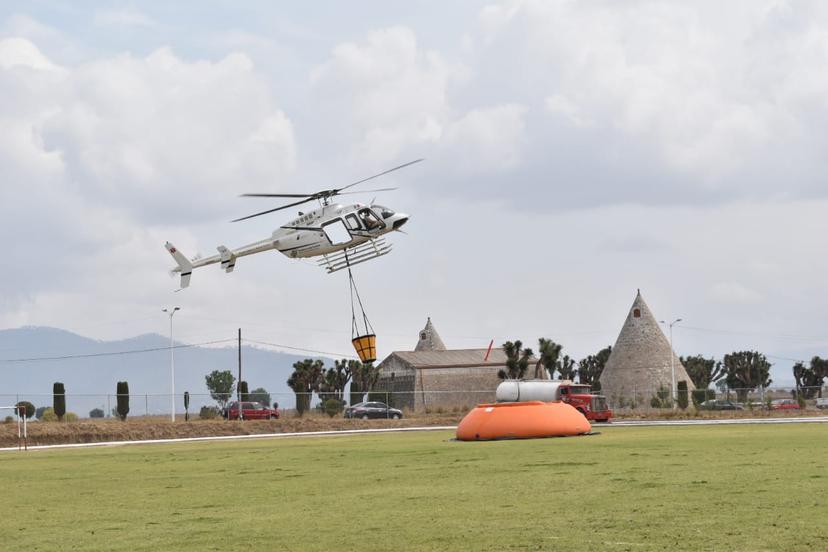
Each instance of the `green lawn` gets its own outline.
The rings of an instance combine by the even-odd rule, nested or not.
[[[828,424],[795,425],[650,428],[600,428],[601,435],[574,438],[480,443],[453,442],[451,432],[437,432],[124,447],[0,454],[3,499],[0,503],[0,547],[5,550],[397,550],[828,550]]]

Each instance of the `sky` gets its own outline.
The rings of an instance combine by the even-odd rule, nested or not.
[[[261,240],[296,213],[288,211],[232,225],[229,220],[278,205],[267,200],[236,197],[245,192],[308,193],[345,184],[417,158],[427,160],[371,183],[400,189],[378,195],[375,201],[411,216],[404,233],[389,236],[394,252],[353,270],[382,357],[394,350],[411,350],[429,315],[449,348],[486,347],[490,341],[553,339],[578,359],[614,342],[638,288],[659,320],[683,319],[672,332],[677,353],[720,357],[731,351],[757,349],[770,357],[776,383],[791,384],[791,362],[828,352],[826,276],[828,109],[828,5],[815,1],[482,1],[410,2],[11,2],[0,5],[0,221],[5,266],[0,276],[0,327],[55,326],[103,341],[169,329],[162,307],[180,305],[175,321],[176,338],[191,343],[233,337],[238,327],[252,340],[352,355],[348,277],[273,253],[242,258],[229,276],[215,266],[195,271],[190,288],[177,293],[165,240],[191,256]]]

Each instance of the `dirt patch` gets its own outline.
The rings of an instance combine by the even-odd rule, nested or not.
[[[175,423],[158,417],[128,419],[124,421],[109,419],[96,421],[60,422],[32,422],[28,424],[28,445],[42,445],[197,437],[236,435],[245,435],[362,429],[399,428],[422,426],[457,425],[463,414],[426,416],[396,420],[355,420],[314,416],[266,421],[193,420],[186,422],[182,420]],[[0,447],[15,447],[18,443],[16,423],[0,423]]]

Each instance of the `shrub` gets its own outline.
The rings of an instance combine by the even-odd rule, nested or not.
[[[63,420],[63,418],[66,413],[66,401],[64,384],[60,382],[55,382],[53,385],[53,410],[59,420]]]
[[[31,402],[27,401],[20,401],[15,405],[17,408],[19,413],[24,413],[25,417],[29,419],[33,417],[36,411],[36,407]]]
[[[691,397],[693,405],[697,408],[705,401],[707,400],[707,395],[708,389],[694,389],[691,393]]]
[[[105,414],[103,409],[99,408],[94,408],[96,409],[92,409],[89,413],[89,417],[92,418],[103,418]]]
[[[117,382],[117,405],[116,409],[118,417],[123,421],[125,421],[129,412],[129,391],[128,382],[124,381],[125,382]]]
[[[804,397],[802,393],[799,393],[796,398],[797,398],[797,402],[800,408],[800,409],[804,409],[806,405],[806,402]]]
[[[42,417],[45,411],[49,408],[45,406],[41,406],[36,409],[35,414],[35,418],[39,420],[43,418]]]
[[[14,420],[13,416],[6,416],[4,419],[4,423],[9,424],[13,422]]]
[[[63,421],[68,422],[73,422],[78,421],[78,415],[72,412],[66,412],[63,418]]]
[[[42,414],[41,419],[44,422],[55,422],[60,420],[52,407],[47,407]]]
[[[219,409],[216,407],[202,406],[199,413],[199,417],[202,419],[214,419],[219,417],[220,415]]]
[[[343,411],[344,405],[343,401],[333,398],[325,401],[322,406],[323,411],[327,414],[332,418]]]
[[[677,403],[680,409],[686,410],[688,406],[688,386],[687,381],[682,380],[677,383]]]

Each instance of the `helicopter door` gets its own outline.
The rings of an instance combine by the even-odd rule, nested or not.
[[[348,243],[353,239],[345,224],[341,218],[338,218],[326,223],[322,227],[326,236],[332,245],[340,245]]]

